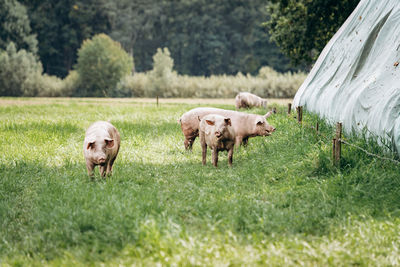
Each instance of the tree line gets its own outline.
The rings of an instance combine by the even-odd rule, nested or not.
[[[83,41],[103,32],[119,43],[134,59],[134,72],[144,72],[152,69],[152,58],[159,47],[168,47],[174,62],[175,71],[183,75],[202,75],[235,74],[239,72],[255,74],[263,66],[269,66],[280,72],[302,69],[310,66],[326,43],[355,7],[359,0],[300,0],[296,1],[284,0],[219,0],[121,0],[117,1],[97,0],[0,0],[0,51],[5,50],[9,42],[14,42],[18,50],[24,49],[36,55],[40,59],[45,73],[63,78],[76,66],[78,51]]]

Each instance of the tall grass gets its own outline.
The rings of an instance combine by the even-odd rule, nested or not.
[[[248,147],[235,150],[233,168],[228,168],[226,154],[221,155],[219,168],[201,165],[201,148],[196,140],[192,154],[184,151],[182,133],[175,119],[195,105],[164,104],[159,107],[144,103],[100,105],[72,100],[68,103],[48,105],[0,106],[0,254],[1,264],[10,265],[150,265],[267,265],[278,266],[317,265],[321,266],[376,265],[388,266],[399,264],[400,196],[400,167],[392,163],[369,157],[350,147],[343,147],[343,160],[341,168],[333,168],[331,160],[331,137],[334,129],[320,121],[321,136],[310,128],[299,126],[295,120],[285,114],[285,107],[278,106],[278,114],[268,121],[278,129],[272,136],[251,138]],[[82,146],[85,129],[95,120],[110,120],[120,131],[122,142],[113,177],[103,180],[97,175],[94,183],[87,177],[82,152]],[[351,141],[380,153],[384,151],[373,143],[349,136]],[[306,124],[314,125],[319,118],[305,113],[304,119]],[[246,112],[265,113],[260,108]],[[234,108],[230,106],[216,105],[223,108]]]
[[[239,73],[235,76],[219,75],[215,75],[208,77],[199,77],[183,75],[179,75],[175,73],[171,73],[166,77],[164,77],[163,82],[158,85],[158,90],[151,90],[154,86],[155,82],[148,73],[137,73],[132,76],[128,76],[121,80],[116,91],[124,92],[127,96],[142,97],[153,97],[157,96],[164,97],[175,97],[220,98],[231,98],[244,91],[251,92],[265,98],[284,98],[293,97],[307,75],[301,72],[297,73],[287,72],[289,73],[279,73],[268,67],[264,67],[260,71],[259,75],[253,76],[249,74],[245,75]]]

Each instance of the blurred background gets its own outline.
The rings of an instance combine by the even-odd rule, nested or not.
[[[239,91],[249,91],[264,97],[292,97],[322,49],[359,2],[354,0],[315,0],[283,1],[247,0],[121,0],[117,1],[95,0],[80,1],[76,0],[0,0],[0,96],[80,96],[115,97],[232,97]]]

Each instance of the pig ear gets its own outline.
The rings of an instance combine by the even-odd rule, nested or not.
[[[95,142],[96,141],[90,141],[92,142],[88,142],[86,149],[88,150],[93,147],[93,146]]]
[[[106,148],[112,148],[114,145],[114,140],[109,138],[106,138],[105,140],[106,144]]]
[[[231,126],[231,119],[229,118],[225,118],[225,123],[230,126]]]
[[[214,121],[208,120],[206,120],[207,124],[210,125],[214,125],[215,124]]]
[[[264,115],[265,120],[266,119],[271,116],[274,112],[272,111],[270,111]]]

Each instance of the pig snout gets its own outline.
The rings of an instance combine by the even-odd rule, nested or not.
[[[269,128],[268,126],[265,130],[265,135],[267,136],[272,135],[270,134],[276,130],[277,129],[271,126]]]
[[[98,160],[97,160],[100,165],[105,165],[106,160],[105,156],[103,157],[99,157]]]

